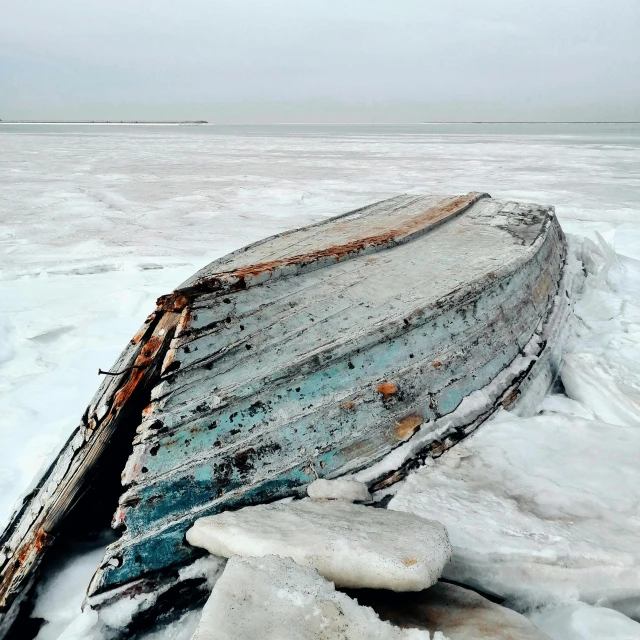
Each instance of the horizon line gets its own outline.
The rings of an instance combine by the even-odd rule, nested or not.
[[[278,122],[261,123],[251,122],[227,123],[214,123],[204,120],[67,120],[0,120],[0,124],[107,124],[154,125],[182,125],[235,126],[271,126],[294,125],[317,126],[333,126],[337,125],[352,126],[391,126],[437,124],[640,124],[640,121],[601,121],[597,120],[577,121],[568,121],[508,120],[504,121],[486,120],[440,121],[390,122]]]

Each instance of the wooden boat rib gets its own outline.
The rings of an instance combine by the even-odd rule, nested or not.
[[[8,620],[65,517],[88,487],[100,487],[100,470],[118,463],[133,438],[133,449],[122,474],[123,492],[113,523],[123,534],[109,549],[89,587],[92,596],[120,589],[194,560],[198,552],[184,542],[184,532],[197,517],[300,493],[316,477],[334,477],[370,468],[405,443],[419,441],[422,452],[445,447],[433,425],[456,410],[467,396],[494,383],[503,405],[513,404],[532,364],[544,354],[544,340],[520,376],[500,377],[543,331],[562,278],[565,255],[564,237],[551,208],[491,199],[487,194],[472,193],[462,196],[399,196],[314,225],[262,240],[212,263],[169,295],[158,299],[158,307],[124,350],[58,458],[17,511],[2,537],[0,605]],[[385,467],[370,482],[380,487],[401,477],[398,470]],[[469,423],[448,434],[447,447],[467,434]],[[476,424],[501,405],[489,399]]]

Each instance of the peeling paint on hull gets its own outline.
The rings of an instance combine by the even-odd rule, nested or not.
[[[7,612],[25,586],[57,528],[119,424],[135,418],[126,411],[142,398],[152,399],[139,418],[133,451],[121,476],[125,489],[113,523],[123,531],[120,540],[110,547],[88,591],[94,596],[143,579],[153,584],[155,574],[194,559],[199,553],[184,542],[184,533],[196,517],[301,493],[309,481],[365,471],[402,448],[421,443],[410,459],[448,447],[435,425],[453,413],[469,395],[497,381],[530,347],[547,319],[562,276],[565,253],[564,238],[551,208],[498,201],[474,193],[458,197],[400,196],[310,227],[269,238],[214,262],[169,295],[159,299],[157,309],[127,347],[98,392],[69,443],[0,539],[4,554],[0,606]],[[500,404],[508,408],[517,398],[528,371],[499,383]],[[407,463],[379,474],[370,484],[384,486],[401,478]],[[495,402],[473,419],[478,424],[495,410]],[[528,358],[539,359],[546,346],[538,340],[538,352]]]

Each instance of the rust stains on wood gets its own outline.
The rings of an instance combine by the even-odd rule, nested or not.
[[[406,469],[400,469],[389,475],[384,478],[370,487],[370,491],[373,492],[386,488],[398,482],[406,477],[407,473]]]
[[[37,532],[33,541],[33,544],[24,546],[18,555],[18,562],[22,565],[32,553],[38,553],[46,546],[49,536],[41,527]]]
[[[398,440],[405,440],[412,436],[423,422],[423,417],[414,413],[396,422],[395,427],[395,435]]]
[[[519,388],[513,388],[504,398],[502,401],[502,405],[506,410],[510,406],[516,401],[520,394]]]
[[[25,567],[29,570],[31,564],[39,557],[41,553],[50,542],[52,538],[40,527],[36,532],[34,538],[27,541],[14,552],[14,560],[5,567],[3,571],[2,580],[0,583],[0,605],[4,605],[12,594],[12,587],[16,579],[20,578],[25,571]],[[24,579],[27,580],[29,576],[24,575]]]
[[[396,385],[391,382],[385,381],[380,384],[376,387],[376,391],[382,395],[385,400],[396,394],[398,390],[397,389]]]
[[[341,244],[318,250],[261,263],[245,266],[224,275],[232,279],[243,280],[248,276],[257,276],[266,271],[272,271],[278,267],[315,262],[328,258],[332,262],[338,262],[342,259],[361,252],[366,248],[386,245],[395,240],[399,240],[445,219],[459,212],[461,208],[466,208],[478,200],[480,194],[473,193],[449,199],[444,205],[428,208],[424,213],[409,220],[382,233],[361,237]]]
[[[189,304],[190,298],[186,295],[177,291],[175,291],[170,294],[164,295],[159,297],[156,302],[159,311],[180,312]]]
[[[147,317],[144,323],[137,333],[134,336],[131,341],[131,344],[137,345],[145,336],[156,317],[156,313],[154,312]]]
[[[152,335],[142,346],[140,353],[135,360],[128,377],[115,394],[111,410],[106,419],[113,417],[126,403],[138,387],[141,381],[145,376],[149,367],[155,362],[163,347],[167,348],[179,319],[179,314],[170,312],[162,315]]]

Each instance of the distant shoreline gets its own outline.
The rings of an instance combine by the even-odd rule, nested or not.
[[[640,124],[640,121],[467,121],[445,122],[429,122],[425,121],[418,124]]]
[[[53,124],[62,125],[91,125],[89,124],[103,125],[107,124],[114,125],[206,125],[210,124],[206,120],[184,121],[45,121],[23,120],[0,120],[0,124],[38,124],[49,125]]]
[[[188,125],[203,125],[227,127],[242,126],[259,126],[263,127],[276,126],[397,126],[424,125],[494,125],[503,124],[536,125],[552,124],[565,125],[640,124],[640,121],[427,121],[407,123],[375,123],[357,122],[353,123],[347,122],[326,123],[302,122],[253,123],[222,123],[215,125],[205,120],[183,121],[92,121],[47,121],[25,120],[0,120],[0,124],[58,125]]]

